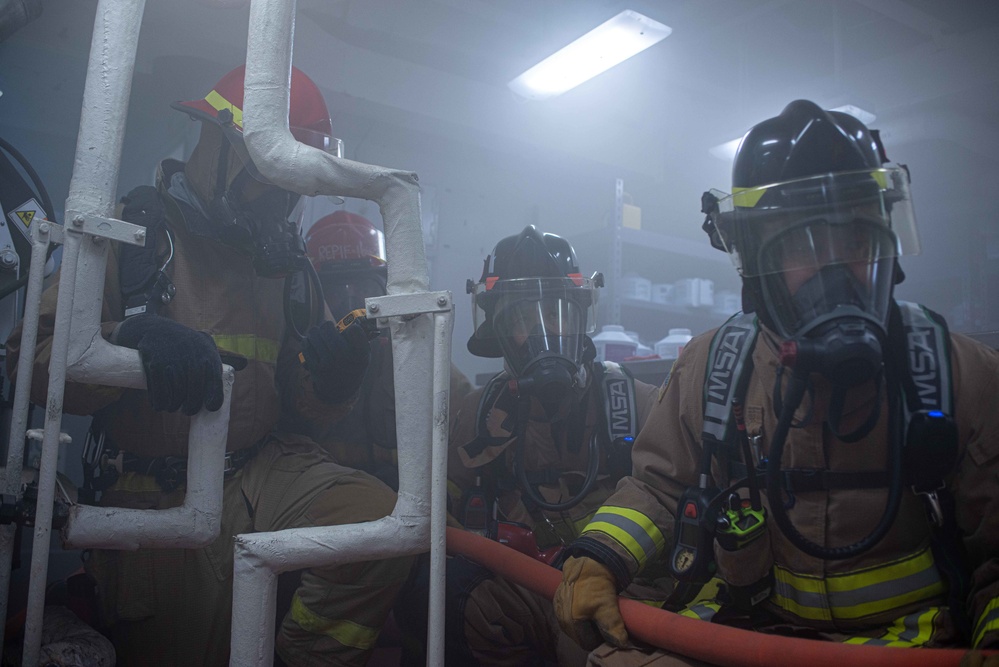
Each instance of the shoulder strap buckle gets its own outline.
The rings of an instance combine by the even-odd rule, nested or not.
[[[943,527],[945,523],[945,517],[939,495],[939,492],[944,490],[945,486],[941,485],[939,488],[928,491],[919,491],[916,487],[912,487],[913,492],[917,495],[922,496],[926,504],[929,517],[934,528],[938,529]]]

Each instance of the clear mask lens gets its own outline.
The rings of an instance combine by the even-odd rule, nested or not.
[[[848,225],[830,225],[817,221],[795,227],[773,238],[760,249],[759,265],[764,269],[761,279],[768,308],[780,335],[789,338],[821,321],[843,314],[847,311],[870,318],[883,326],[887,323],[888,306],[894,282],[895,240],[891,232],[878,223],[857,220]]]

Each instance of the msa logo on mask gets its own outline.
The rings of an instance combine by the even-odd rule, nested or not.
[[[920,402],[929,409],[936,409],[942,390],[940,372],[935,351],[939,343],[936,332],[933,328],[925,327],[912,327],[906,334],[910,369]]]

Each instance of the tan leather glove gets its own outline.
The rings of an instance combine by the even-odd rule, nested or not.
[[[553,599],[555,613],[561,627],[566,634],[584,648],[591,644],[592,630],[590,622],[594,622],[605,639],[616,646],[623,647],[628,643],[627,631],[619,611],[615,577],[607,567],[592,559],[584,557],[569,557],[562,567],[562,580]]]

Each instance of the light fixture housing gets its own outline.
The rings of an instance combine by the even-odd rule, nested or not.
[[[508,87],[522,97],[539,100],[558,96],[652,46],[671,34],[672,28],[632,10],[624,10],[532,67],[508,83]]]

